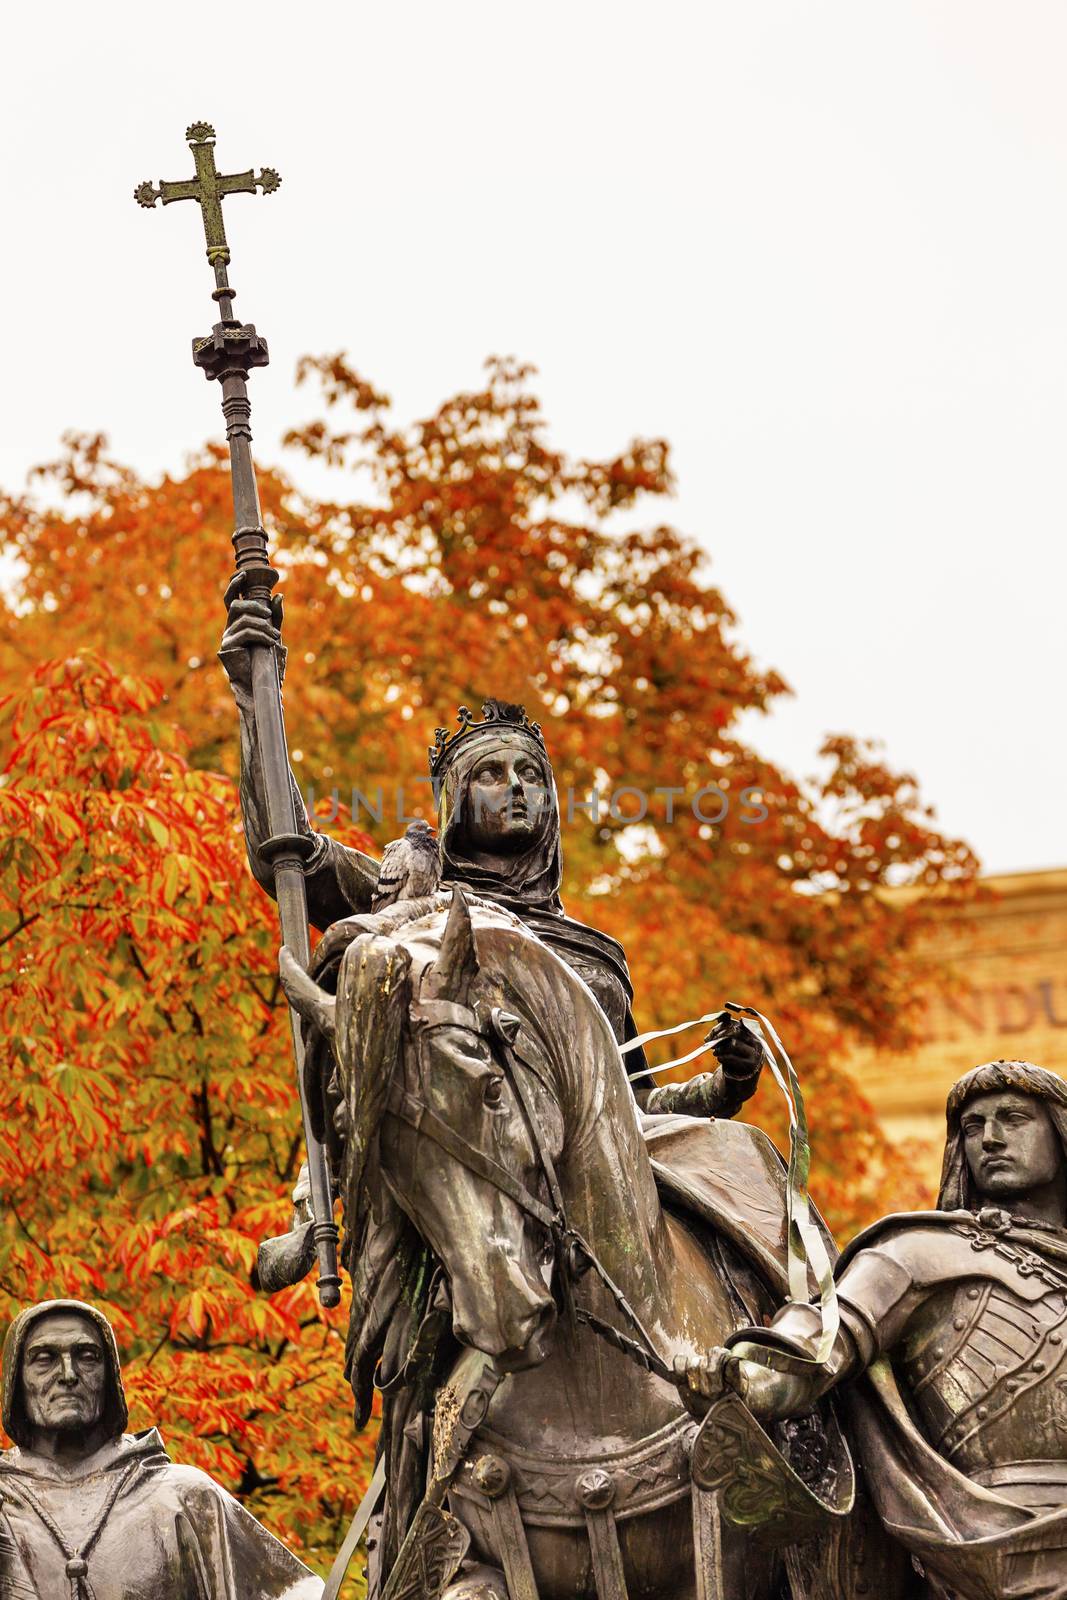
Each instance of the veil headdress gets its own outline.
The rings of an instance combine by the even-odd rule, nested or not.
[[[976,1067],[955,1083],[949,1094],[946,1108],[947,1136],[937,1208],[941,1210],[978,1210],[984,1202],[974,1186],[967,1161],[961,1124],[962,1113],[967,1104],[980,1095],[1013,1091],[1035,1097],[1046,1106],[1064,1152],[1064,1160],[1067,1165],[1067,1084],[1056,1074],[1024,1060],[997,1060]]]
[[[559,891],[562,875],[559,805],[555,782],[539,724],[531,723],[524,707],[490,698],[482,705],[483,721],[477,722],[461,707],[459,731],[448,736],[447,730],[438,730],[438,742],[430,753],[431,774],[437,792],[442,880],[459,881],[517,910],[533,908],[561,914]],[[486,756],[506,743],[519,744],[539,768],[540,824],[527,848],[510,857],[504,870],[484,866],[471,854],[465,843],[465,823],[473,810],[469,792],[471,776]]]
[[[626,1008],[624,1036],[632,1039],[637,1031],[629,1011],[633,991],[624,950],[616,939],[565,914],[561,901],[562,861],[560,809],[555,780],[540,725],[530,721],[524,706],[489,698],[483,705],[483,721],[475,721],[466,707],[460,707],[458,732],[438,728],[435,745],[430,752],[430,770],[437,797],[442,882],[458,882],[517,913],[526,925],[565,960],[590,960],[610,969],[622,990]],[[463,823],[470,806],[469,785],[477,764],[504,739],[519,739],[540,766],[543,794],[540,829],[528,848],[512,857],[503,871],[485,866],[472,857],[465,845]],[[644,1063],[640,1050],[628,1058],[628,1070],[635,1071]]]

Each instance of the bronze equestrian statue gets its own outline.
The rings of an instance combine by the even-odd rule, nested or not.
[[[848,1522],[805,1525],[806,1552],[765,1547],[722,1519],[716,1497],[694,1481],[689,1460],[696,1427],[673,1373],[745,1324],[764,1320],[787,1291],[783,1165],[767,1138],[745,1123],[640,1116],[606,1015],[585,983],[512,912],[457,887],[335,924],[317,948],[310,976],[283,950],[283,984],[310,1027],[309,1074],[345,1209],[344,1260],[354,1285],[346,1364],[362,1426],[376,1385],[384,1397],[382,1435],[390,1497],[371,1565],[372,1590],[388,1599],[417,1594],[455,1600],[560,1600],[565,1596],[694,1600],[837,1600],[894,1587],[873,1539],[850,1541]]]
[[[201,205],[220,321],[192,347],[195,365],[222,387],[234,496],[236,569],[221,656],[240,706],[243,813],[252,872],[280,906],[288,993],[307,1021],[295,1034],[312,1216],[321,1303],[337,1303],[331,1181],[345,1204],[345,1260],[355,1288],[346,1359],[362,1422],[375,1385],[383,1397],[381,1448],[389,1491],[371,1562],[372,1587],[386,1600],[563,1599],[780,1600],[843,1600],[893,1584],[870,1540],[851,1537],[852,1476],[840,1459],[828,1406],[809,1424],[785,1423],[751,1463],[762,1487],[745,1508],[706,1490],[689,1464],[694,1427],[675,1372],[746,1324],[763,1320],[808,1278],[785,1219],[796,1192],[771,1144],[757,1130],[729,1120],[757,1086],[763,1048],[738,1020],[724,1020],[711,1037],[719,1069],[685,1085],[634,1091],[619,1051],[637,1040],[625,954],[616,942],[564,914],[559,809],[543,737],[521,708],[489,699],[479,723],[462,710],[458,736],[439,732],[430,760],[439,806],[436,858],[423,829],[393,844],[380,865],[311,831],[287,766],[281,703],[281,615],[252,466],[248,374],[268,360],[262,335],[234,318],[221,196],[279,186],[277,172],[217,174],[213,128],[199,122],[188,128],[197,178],[136,188],[139,205],[190,197]],[[774,1502],[784,1550],[747,1536],[755,1514]],[[325,932],[309,974],[308,921]],[[827,1284],[825,1240],[816,1277]]]
[[[371,1550],[371,1594],[393,1600],[821,1600],[914,1594],[854,1499],[855,1479],[825,1389],[866,1371],[851,1398],[856,1436],[884,1522],[898,1534],[940,1600],[1067,1600],[1062,1396],[1067,1266],[1063,1088],[1025,1064],[997,1064],[959,1086],[939,1213],[887,1220],[857,1241],[841,1263],[841,1332],[828,1261],[833,1245],[810,1226],[794,1143],[788,1185],[777,1152],[756,1129],[730,1121],[757,1085],[763,1048],[738,1020],[724,1020],[711,1037],[719,1069],[682,1086],[634,1089],[620,1052],[637,1038],[622,947],[562,911],[559,806],[541,732],[520,707],[489,699],[479,723],[462,710],[458,736],[440,730],[430,759],[439,807],[436,845],[424,827],[388,847],[381,865],[311,830],[287,765],[281,703],[281,615],[252,466],[248,374],[268,361],[263,337],[234,317],[222,196],[279,188],[275,169],[218,174],[210,124],[189,126],[196,178],[136,187],[140,206],[191,198],[200,204],[220,321],[193,345],[194,364],[222,387],[234,493],[236,568],[221,656],[241,711],[241,803],[252,871],[279,904],[285,989],[305,1022],[294,1031],[313,1218],[290,1238],[312,1239],[323,1305],[338,1303],[331,1181],[345,1204],[345,1261],[354,1285],[346,1361],[361,1425],[379,1389],[388,1498]],[[90,1600],[81,1555],[66,1555],[73,1598]],[[300,1277],[310,1264],[303,1245],[268,1258]],[[325,932],[309,970],[308,921]],[[903,1398],[886,1359],[892,1352],[905,1385]]]
[[[808,1559],[756,1545],[719,1517],[716,1500],[692,1481],[688,1454],[696,1428],[673,1373],[750,1321],[769,1317],[787,1292],[784,1171],[772,1144],[753,1127],[727,1121],[757,1086],[763,1049],[744,1025],[727,1019],[710,1036],[720,1067],[684,1085],[634,1092],[617,1047],[635,1037],[629,975],[621,945],[564,914],[559,895],[562,867],[558,800],[542,733],[521,707],[487,700],[480,722],[462,711],[454,734],[439,730],[430,761],[439,808],[436,873],[424,828],[387,850],[382,864],[319,834],[306,864],[309,918],[325,932],[312,965],[322,993],[290,959],[284,976],[291,1001],[309,1017],[307,1077],[316,1137],[326,1145],[345,1216],[344,1260],[355,1289],[346,1361],[360,1427],[368,1420],[374,1386],[383,1394],[382,1445],[388,1490],[384,1514],[372,1524],[371,1592],[459,1600],[552,1600],[552,1596],[693,1596],[693,1600],[847,1600],[879,1568],[876,1539],[806,1526]],[[235,579],[221,653],[241,713],[241,803],[252,872],[270,893],[272,873],[256,849],[268,831],[247,668],[249,646],[280,648],[280,605],[245,599]],[[481,1403],[487,1412],[474,1431],[444,1420]]]

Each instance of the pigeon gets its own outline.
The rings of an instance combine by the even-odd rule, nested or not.
[[[390,842],[383,851],[376,890],[372,899],[372,911],[377,912],[402,900],[427,897],[435,893],[440,883],[440,864],[436,837],[426,822],[420,819],[410,823],[403,838]]]

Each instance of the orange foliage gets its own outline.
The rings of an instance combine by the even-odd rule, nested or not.
[[[285,1197],[296,1175],[298,1111],[279,1010],[272,908],[249,891],[231,781],[187,765],[179,736],[159,717],[160,687],[83,653],[42,665],[2,706],[3,783],[0,787],[0,972],[8,1066],[0,1092],[0,1290],[5,1318],[30,1299],[70,1295],[94,1300],[114,1319],[123,1348],[133,1427],[159,1423],[180,1456],[242,1491],[270,1525],[313,1554],[331,1550],[369,1461],[369,1446],[343,1423],[350,1406],[342,1376],[344,1318],[319,1314],[313,1289],[303,1285],[267,1300],[251,1288],[257,1240],[289,1225]]]
[[[813,1191],[838,1230],[918,1200],[914,1176],[838,1064],[852,1042],[906,1046],[936,974],[918,948],[933,912],[924,896],[887,899],[875,891],[901,882],[936,890],[942,904],[968,895],[977,865],[967,846],[939,835],[911,777],[896,775],[851,737],[826,742],[821,780],[800,781],[763,760],[737,733],[741,713],[767,707],[786,686],[745,654],[699,545],[660,523],[634,528],[626,515],[670,492],[669,451],[662,441],[637,441],[610,461],[572,461],[549,446],[527,368],[491,362],[486,384],[409,428],[391,423],[386,401],[336,357],[303,364],[322,383],[330,416],[349,406],[346,426],[316,421],[289,440],[337,468],[348,489],[331,503],[303,498],[276,472],[262,476],[263,509],[287,595],[287,717],[297,779],[320,796],[384,798],[382,821],[359,815],[377,846],[399,831],[397,812],[426,812],[430,791],[418,785],[433,728],[487,694],[524,701],[544,726],[563,798],[567,910],[623,940],[633,972],[639,1028],[669,1024],[735,997],[772,1014],[803,1076],[814,1130]],[[150,485],[106,458],[102,439],[72,439],[49,472],[68,497],[55,509],[24,499],[0,507],[3,536],[21,571],[0,623],[0,657],[8,681],[28,684],[5,704],[0,966],[10,1058],[1,1159],[0,1283],[8,1304],[55,1291],[89,1294],[118,1318],[138,1424],[159,1420],[183,1456],[207,1466],[314,1558],[330,1545],[365,1476],[368,1448],[349,1439],[337,1317],[322,1317],[306,1287],[266,1302],[248,1284],[255,1239],[285,1226],[298,1120],[274,972],[274,911],[248,878],[235,810],[236,715],[216,660],[231,514],[223,453],[212,449],[183,476]],[[693,816],[692,796],[717,783],[729,807],[714,825]],[[764,1088],[754,1114],[781,1137],[781,1111]],[[631,824],[637,797],[606,801],[624,786],[650,797],[645,827]],[[598,790],[599,817],[580,806]]]

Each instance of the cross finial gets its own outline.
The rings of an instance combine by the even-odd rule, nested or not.
[[[258,187],[265,194],[275,192],[282,180],[275,169],[264,166],[257,177],[253,169],[238,174],[224,175],[218,173],[214,160],[215,129],[207,122],[195,122],[186,131],[186,138],[193,152],[196,174],[192,179],[172,182],[161,180],[157,188],[149,180],[135,188],[134,197],[143,208],[153,208],[159,199],[165,205],[184,199],[195,199],[201,206],[209,261],[214,268],[224,270],[231,258],[226,240],[221,202],[225,195],[242,192],[255,193]]]

